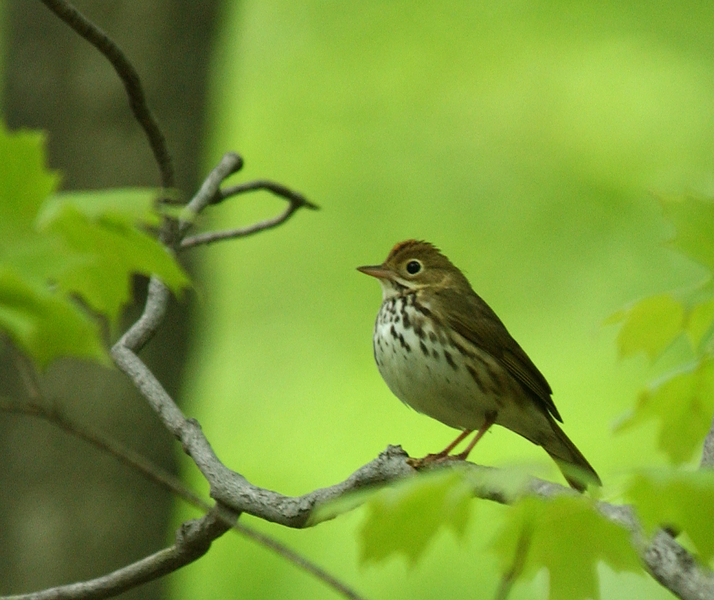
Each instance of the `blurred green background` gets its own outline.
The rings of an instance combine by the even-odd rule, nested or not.
[[[392,443],[417,456],[438,450],[451,440],[455,432],[405,407],[391,395],[372,362],[371,330],[381,297],[378,284],[354,271],[356,266],[381,262],[394,243],[410,237],[435,242],[466,274],[550,381],[566,430],[603,477],[606,497],[616,498],[620,474],[636,467],[662,463],[652,426],[614,437],[611,424],[633,404],[637,391],[655,371],[641,359],[618,363],[613,328],[602,328],[603,319],[630,300],[697,280],[697,270],[661,246],[667,232],[653,194],[712,192],[714,65],[714,7],[711,3],[567,2],[297,2],[264,0],[225,3],[211,67],[207,172],[225,150],[239,150],[247,164],[239,179],[270,178],[300,191],[323,208],[319,213],[301,212],[284,227],[257,236],[202,249],[197,283],[199,298],[182,397],[187,413],[198,418],[221,459],[257,485],[296,495],[340,481]],[[372,598],[492,597],[499,579],[488,545],[504,508],[474,501],[474,514],[463,544],[447,533],[439,537],[414,569],[398,558],[377,566],[359,567],[357,533],[363,516],[359,511],[307,531],[293,531],[245,517],[245,522],[280,539]],[[227,534],[203,559],[170,578],[174,598],[335,598],[333,591],[247,540]],[[471,460],[490,465],[526,465],[531,472],[562,481],[544,452],[501,428],[482,440]],[[244,225],[282,210],[281,202],[266,195],[241,196],[213,210],[206,228]],[[603,598],[669,597],[652,579],[601,570]],[[541,574],[533,583],[517,584],[513,598],[543,597],[547,579]],[[195,469],[185,463],[186,476],[200,485]]]

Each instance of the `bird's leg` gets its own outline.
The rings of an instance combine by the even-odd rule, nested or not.
[[[466,430],[461,432],[458,437],[443,450],[434,454],[429,454],[422,458],[408,458],[407,463],[411,466],[416,469],[428,464],[439,461],[448,457],[449,453],[464,439],[474,431],[472,430]]]
[[[438,453],[427,455],[432,456],[436,459],[445,457],[464,439],[474,431],[472,430],[465,430],[460,433],[458,437],[443,450]]]
[[[496,412],[486,413],[486,418],[483,424],[465,450],[459,454],[453,456],[452,458],[465,461],[469,454],[476,444],[494,423],[496,418]],[[465,432],[464,436],[469,434],[471,432]],[[460,441],[461,438],[456,441]]]
[[[435,454],[430,454],[422,458],[408,458],[407,463],[415,469],[419,469],[429,464],[446,460],[465,460],[476,444],[481,438],[495,422],[497,413],[491,412],[486,414],[484,423],[479,429],[474,437],[463,452],[453,455],[448,455],[460,442],[473,432],[473,430],[465,430],[450,444],[446,448],[440,452]]]

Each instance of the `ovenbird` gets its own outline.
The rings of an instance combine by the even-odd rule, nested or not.
[[[474,292],[466,277],[434,245],[422,241],[408,240],[395,245],[382,265],[358,267],[359,272],[378,278],[383,292],[383,301],[377,316],[373,337],[374,356],[381,375],[393,393],[407,405],[463,432],[442,451],[412,462],[416,465],[447,458],[465,459],[476,443],[493,424],[502,425],[541,447],[555,460],[571,487],[583,491],[586,483],[601,484],[596,472],[555,421],[563,422],[551,397],[552,391],[547,381],[486,302]],[[450,456],[451,451],[473,431],[478,431],[462,453]]]

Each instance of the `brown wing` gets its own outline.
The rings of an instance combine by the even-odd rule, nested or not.
[[[504,366],[510,374],[538,399],[546,410],[556,419],[562,423],[562,419],[551,397],[552,391],[546,379],[515,340],[511,336],[504,325],[492,309],[474,292],[470,294],[458,294],[458,298],[454,297],[456,293],[449,290],[442,290],[436,296],[451,309],[445,312],[448,316],[448,325],[479,348],[487,352]]]

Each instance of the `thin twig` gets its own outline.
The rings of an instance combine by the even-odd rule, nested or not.
[[[252,191],[263,190],[270,191],[275,195],[285,199],[296,205],[314,210],[318,210],[319,206],[309,201],[301,194],[292,190],[281,184],[267,180],[256,180],[221,189],[219,193],[212,200],[212,204],[218,204],[233,196]]]
[[[366,600],[363,596],[358,595],[355,591],[350,588],[320,567],[305,558],[284,545],[252,528],[251,529],[237,522],[234,528],[244,535],[253,539],[257,542],[271,549],[305,571],[311,573],[317,578],[321,580],[343,596],[352,600]]]
[[[200,245],[210,244],[219,241],[243,237],[273,228],[285,222],[300,208],[306,208],[312,210],[319,210],[318,206],[308,200],[302,195],[280,184],[265,180],[257,180],[222,189],[215,193],[211,198],[210,203],[216,204],[236,195],[252,191],[263,190],[269,191],[278,196],[285,199],[289,202],[288,207],[283,212],[276,216],[253,224],[247,227],[215,232],[209,232],[188,237],[182,240],[179,246],[182,250]]]
[[[196,217],[210,204],[215,196],[220,193],[220,186],[224,180],[241,169],[243,165],[243,160],[241,156],[233,152],[227,152],[222,158],[218,164],[209,174],[195,195],[188,203],[182,212],[179,218],[178,235],[180,240],[194,223]]]
[[[26,388],[29,397],[35,402],[40,400],[42,396],[41,388],[37,379],[37,374],[29,358],[18,350],[13,346],[11,350],[14,360],[21,378]]]
[[[529,522],[524,523],[519,536],[512,563],[508,570],[502,576],[499,587],[495,596],[495,600],[506,600],[514,583],[515,583],[522,573],[524,568],[532,537],[532,527]]]
[[[275,217],[264,220],[246,227],[222,231],[208,232],[188,237],[182,240],[180,244],[180,249],[183,250],[197,246],[209,244],[224,240],[233,239],[250,235],[275,227],[286,221],[300,208],[294,204],[289,204],[287,208],[281,213]]]
[[[164,136],[153,114],[148,106],[138,73],[119,46],[105,34],[102,30],[89,20],[70,4],[64,0],[41,0],[46,6],[77,33],[100,51],[110,62],[123,83],[128,96],[130,106],[135,117],[143,129],[147,137],[161,174],[161,183],[164,188],[174,188],[175,180],[171,157],[168,150]]]
[[[211,505],[185,486],[180,480],[157,466],[142,455],[117,441],[89,427],[80,424],[66,417],[56,408],[48,408],[35,402],[27,403],[0,395],[0,412],[25,415],[42,419],[71,435],[86,442],[107,453],[166,490],[180,497],[187,502],[207,512],[211,509]]]

